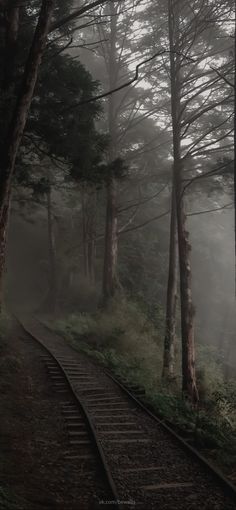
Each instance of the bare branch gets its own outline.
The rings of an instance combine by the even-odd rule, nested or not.
[[[139,210],[139,208],[141,204],[138,204],[135,210],[132,214],[128,221],[121,227],[120,228],[118,231],[118,235],[119,235],[123,232],[126,231],[128,230],[126,230],[129,225],[133,222]]]
[[[182,127],[186,125],[189,125],[196,121],[196,120],[204,114],[220,105],[226,104],[230,98],[233,98],[233,96],[234,95],[230,94],[228,96],[219,101],[212,103],[203,109],[202,109],[196,113],[196,114],[182,122]]]
[[[147,197],[146,197],[142,200],[139,201],[134,204],[130,204],[130,205],[121,209],[118,209],[118,213],[121,213],[126,211],[134,207],[139,206],[151,201],[161,194],[166,188],[167,188],[168,184],[166,184],[159,190],[154,195]]]
[[[90,99],[78,102],[73,104],[62,112],[67,111],[84,105],[101,99],[109,96],[116,92],[117,92],[127,87],[133,83],[138,80],[140,67],[149,62],[158,56],[162,55],[166,51],[164,50],[158,52],[151,57],[139,63],[136,67],[136,71],[134,77],[128,81],[121,85],[107,92],[100,94],[97,96],[93,97]]]
[[[157,57],[162,55],[166,53],[170,53],[169,50],[165,50],[163,49],[156,53],[152,56],[139,63],[136,67],[136,69],[134,77],[130,80],[123,84],[107,92],[101,94],[90,99],[75,103],[63,111],[68,111],[75,108],[101,99],[109,96],[116,92],[117,92],[127,87],[138,80],[139,76],[139,71],[140,67],[149,62],[150,62]],[[187,60],[193,61],[193,59],[184,55]]]
[[[234,83],[228,80],[225,75],[224,75],[217,69],[213,67],[210,68],[219,76],[217,77],[219,77],[227,84],[231,87],[234,88]]]
[[[219,211],[225,209],[231,209],[231,208],[234,203],[235,202],[231,202],[229,203],[219,207],[206,210],[191,213],[187,213],[187,216],[192,216],[204,214]]]
[[[163,213],[159,215],[149,219],[144,222],[140,224],[130,228],[122,231],[121,234],[122,234],[139,229],[144,227],[150,223],[154,221],[156,221],[166,216],[170,213],[170,210],[168,210]]]
[[[216,168],[202,174],[199,174],[190,179],[184,187],[182,191],[182,196],[190,185],[191,185],[196,181],[200,179],[205,178],[212,176],[214,176],[214,174],[220,173],[220,171],[228,166],[233,163],[233,160],[231,160]]]

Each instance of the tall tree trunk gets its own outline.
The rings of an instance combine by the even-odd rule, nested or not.
[[[86,213],[87,205],[85,189],[83,188],[81,192],[82,202],[82,229],[83,249],[83,260],[84,272],[86,279],[88,276],[88,264],[89,266],[88,259],[88,238],[87,219],[87,215]]]
[[[11,114],[13,96],[15,67],[16,61],[16,48],[18,39],[19,25],[20,7],[14,6],[11,0],[10,0],[3,5],[3,16],[1,20],[2,25],[1,30],[1,49],[3,56],[3,60],[1,63],[3,71],[1,86],[2,93],[4,94],[5,100],[2,111],[2,125],[4,126],[2,134],[2,139],[4,139]],[[2,283],[5,263],[5,257],[7,238],[7,231],[10,203],[10,189],[8,195],[1,219],[0,224],[0,305],[3,299],[3,287]]]
[[[234,80],[232,86],[233,84],[234,92],[234,171],[233,169],[234,175],[234,258],[234,268],[235,274],[234,273],[235,294],[235,301],[236,299],[236,72],[235,74],[236,66],[236,32],[235,30],[234,39]]]
[[[3,281],[4,277],[5,261],[7,238],[8,225],[10,205],[10,190],[9,192],[9,196],[8,196],[6,201],[6,205],[2,214],[0,222],[0,313],[3,301]]]
[[[183,163],[181,159],[181,65],[181,61],[179,45],[179,9],[180,3],[173,0],[169,0],[168,7],[170,54],[171,101],[171,106],[173,137],[173,156],[174,160],[173,167],[174,180],[173,184],[176,198],[177,225],[179,253],[180,285],[181,319],[182,345],[182,385],[183,393],[195,404],[198,400],[198,394],[196,382],[195,363],[194,321],[194,310],[192,302],[191,279],[191,269],[190,258],[191,246],[189,242],[189,234],[186,228],[186,218],[183,193]]]
[[[116,184],[115,179],[110,179],[107,188],[107,200],[106,223],[105,246],[104,269],[103,292],[104,299],[105,303],[109,301],[110,298],[114,296],[117,284],[117,254],[118,250],[117,227],[117,201]]]
[[[44,49],[45,49],[50,23],[54,5],[54,0],[42,0],[41,9],[37,26],[25,68],[21,88],[17,100],[8,131],[5,142],[1,151],[0,164],[0,258],[1,262],[0,269],[0,288],[2,284],[5,252],[5,243],[7,224],[9,213],[9,204],[10,198],[12,177],[14,172],[16,159],[19,147],[21,142],[31,103]]]
[[[19,31],[20,11],[20,7],[16,5],[14,1],[10,0],[6,12],[6,28],[5,45],[4,66],[3,81],[2,85],[4,90],[9,92],[14,85],[13,76],[14,78],[16,56],[17,50],[18,35]]]
[[[169,259],[168,280],[167,291],[166,314],[165,334],[164,343],[163,370],[162,376],[164,380],[169,380],[174,378],[174,374],[176,343],[176,316],[177,294],[177,277],[178,273],[177,269],[178,257],[178,249],[177,226],[176,211],[175,190],[173,185],[172,193],[171,206],[170,238],[169,249]]]
[[[181,165],[176,167],[176,176],[175,180],[176,186],[177,219],[178,225],[179,261],[180,267],[180,287],[181,309],[182,350],[182,383],[183,393],[195,404],[198,400],[198,394],[196,382],[195,361],[194,317],[194,308],[192,302],[191,277],[191,264],[190,260],[191,246],[189,242],[189,234],[186,228],[186,216],[182,197],[183,189],[181,175]]]
[[[48,244],[49,266],[49,289],[47,299],[47,308],[54,313],[56,311],[57,303],[57,270],[56,257],[55,242],[55,238],[53,224],[53,216],[51,196],[51,185],[47,192],[47,209],[48,231]]]
[[[108,180],[107,187],[107,200],[106,217],[105,240],[104,268],[103,277],[103,295],[104,303],[108,302],[111,297],[114,296],[117,286],[117,265],[118,243],[118,234],[117,229],[118,225],[117,210],[117,186],[116,179],[111,175]],[[114,89],[117,81],[118,73],[116,58],[117,24],[117,7],[110,1],[110,13],[111,19],[109,64],[109,86],[110,90]],[[108,120],[110,141],[109,150],[109,164],[116,158],[117,148],[117,132],[115,106],[115,99],[114,94],[109,96],[108,111]]]
[[[88,269],[89,279],[92,284],[94,284],[96,280],[95,268],[96,258],[96,224],[97,202],[97,191],[96,190],[90,195],[89,218],[89,225],[88,248]]]

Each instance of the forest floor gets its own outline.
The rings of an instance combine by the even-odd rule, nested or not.
[[[0,510],[14,510],[65,509],[73,509],[78,496],[79,487],[72,486],[71,480],[72,476],[63,462],[63,457],[68,447],[68,439],[61,414],[57,395],[48,381],[48,377],[43,365],[39,358],[41,351],[37,352],[37,347],[33,347],[19,335],[19,331],[12,331],[7,340],[0,343],[0,420]]]

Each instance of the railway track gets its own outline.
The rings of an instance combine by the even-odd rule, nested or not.
[[[91,454],[91,441],[96,450],[109,487],[108,493],[99,503],[101,508],[124,508],[146,510],[236,510],[236,489],[192,448],[146,409],[133,394],[118,381],[95,365],[83,355],[73,350],[64,341],[35,320],[19,321],[29,339],[39,342],[46,352],[43,358],[55,388],[63,397],[62,413],[65,417],[70,438],[71,452],[68,456],[78,460],[78,475],[80,471],[81,461]],[[78,410],[80,415],[78,420]]]

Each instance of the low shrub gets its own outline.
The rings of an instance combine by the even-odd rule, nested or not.
[[[56,321],[53,326],[56,331],[64,335],[66,339],[75,344],[79,342],[87,342],[88,348],[95,349],[101,351],[104,357],[111,360],[118,356],[119,361],[116,365],[128,365],[130,374],[134,376],[137,371],[140,372],[141,367],[150,384],[156,384],[161,372],[162,356],[162,339],[158,338],[158,333],[138,304],[130,302],[123,298],[121,301],[113,300],[107,309],[98,311],[94,315],[86,314],[71,315],[65,320]]]

